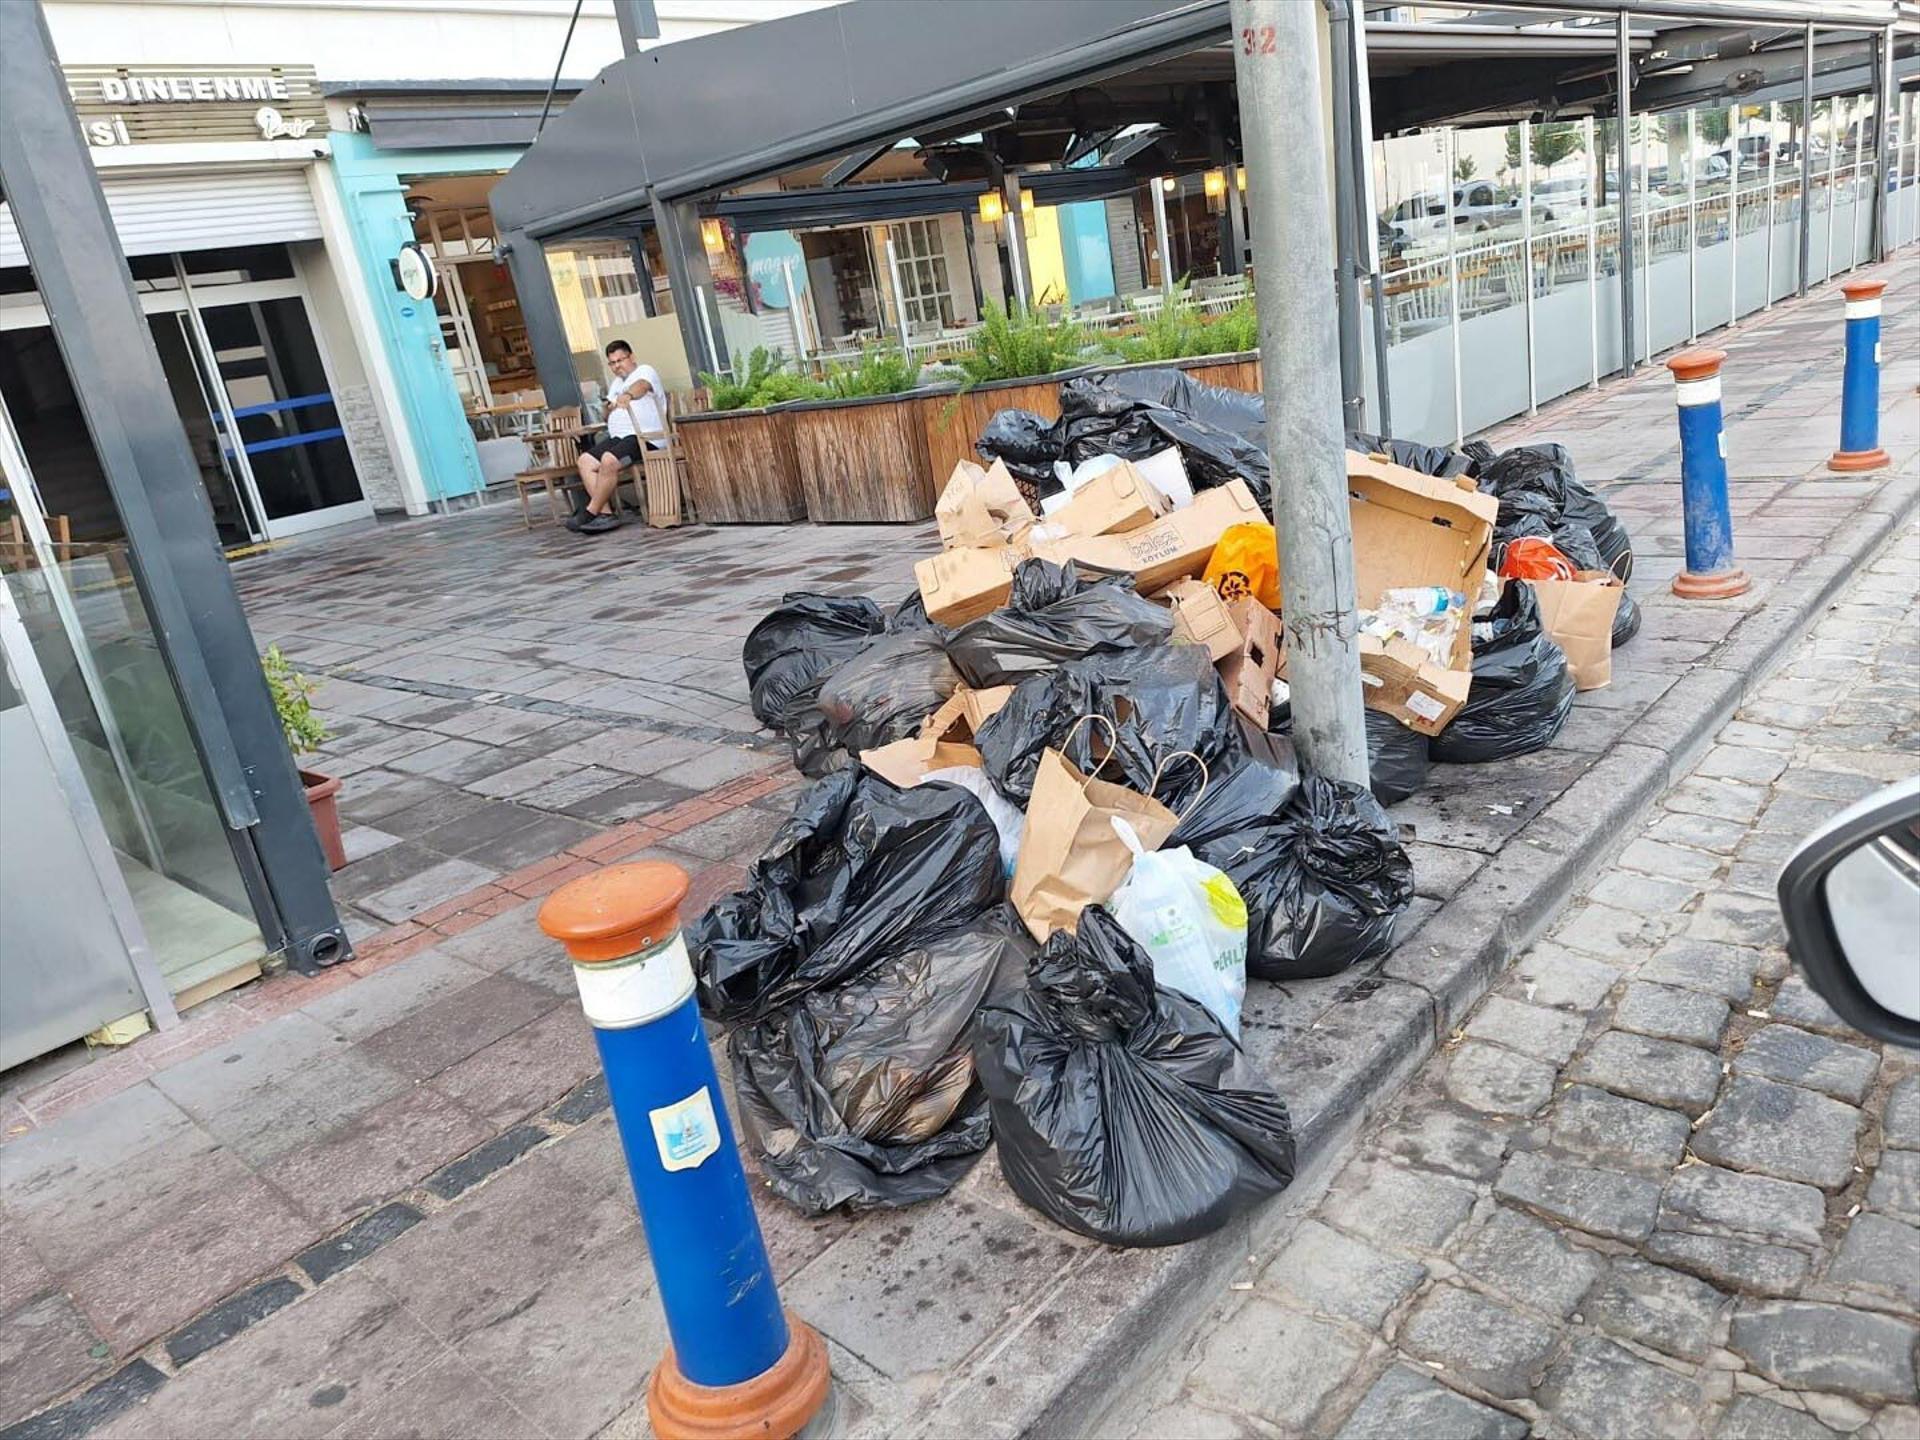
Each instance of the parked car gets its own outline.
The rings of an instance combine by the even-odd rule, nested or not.
[[[1920,777],[1890,785],[1845,810],[1808,837],[1783,866],[1777,889],[1791,957],[1810,985],[1847,1023],[1875,1039],[1920,1049]]]
[[[1533,189],[1533,208],[1536,222],[1558,223],[1581,219],[1588,208],[1592,180],[1584,175],[1535,182]]]
[[[1476,232],[1490,230],[1496,225],[1517,222],[1520,208],[1518,198],[1502,198],[1499,188],[1489,181],[1471,181],[1455,186],[1453,192],[1453,222],[1456,229],[1464,228]],[[1446,229],[1447,201],[1445,196],[1422,192],[1401,201],[1385,218],[1392,228],[1412,242],[1424,238],[1443,236]]]

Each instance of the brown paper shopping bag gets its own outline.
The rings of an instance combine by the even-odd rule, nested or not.
[[[1611,633],[1624,591],[1620,582],[1610,571],[1579,571],[1573,580],[1533,580],[1543,626],[1565,653],[1576,690],[1583,691],[1602,688],[1611,682]]]
[[[1120,785],[1084,774],[1058,751],[1048,747],[1039,763],[1009,896],[1032,935],[1043,944],[1055,929],[1074,931],[1082,908],[1108,899],[1130,871],[1133,856],[1110,822],[1115,815],[1127,819],[1147,851],[1157,849],[1176,828],[1179,818],[1161,802]],[[1083,717],[1065,739],[1090,718],[1113,729],[1104,716]]]

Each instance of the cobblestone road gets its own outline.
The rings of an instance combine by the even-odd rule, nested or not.
[[[1920,1324],[1920,1054],[1886,1049],[1852,1032],[1789,970],[1772,889],[1779,864],[1808,830],[1846,803],[1920,767],[1920,529],[1908,529],[1851,587],[1589,892],[1456,1031],[1398,1107],[1362,1144],[1285,1248],[1186,1341],[1160,1390],[1134,1408],[1140,1437],[1309,1436],[1498,1440],[1535,1436],[1822,1440],[1837,1433],[1883,1440],[1920,1438],[1915,1351]]]

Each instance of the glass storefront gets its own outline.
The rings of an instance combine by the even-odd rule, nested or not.
[[[285,246],[252,247],[133,258],[128,267],[224,544],[245,545],[369,514],[298,276]],[[0,387],[50,517],[63,517],[74,540],[100,541],[118,537],[118,526],[66,372],[24,269],[7,272],[0,322]]]
[[[150,985],[186,1003],[256,975],[265,947],[227,828],[218,812],[121,539],[61,539],[71,528],[48,522],[35,460],[11,418],[12,397],[0,412],[0,462],[6,542],[0,544],[9,698],[16,701],[1,718],[11,738],[0,754],[6,825],[15,841],[30,830],[66,857],[55,889],[97,906],[80,927],[91,938],[60,957],[46,956],[31,904],[0,905],[8,971],[36,981],[15,993],[49,1013],[35,1017],[73,1037],[150,1005],[142,996]],[[15,894],[48,888],[36,844],[4,846],[5,888]],[[101,474],[88,433],[76,417],[55,460]],[[42,982],[54,958],[71,965],[51,991]],[[9,1046],[23,1033],[10,1014]]]
[[[1874,172],[1875,100],[1868,94],[1818,100],[1808,125],[1794,102],[1708,107],[1632,117],[1625,182],[1632,204],[1632,275],[1623,277],[1618,122],[1608,120],[1429,130],[1373,143],[1373,178],[1381,279],[1374,303],[1383,308],[1394,434],[1426,443],[1449,443],[1618,370],[1624,357],[1620,285],[1634,285],[1634,357],[1644,362],[1798,291],[1802,213],[1809,223],[1808,283],[1837,277],[1873,258],[1872,212],[1876,184],[1885,186],[1888,243],[1908,244],[1920,229],[1920,140],[1914,135],[1919,94],[1903,92],[1890,127],[1883,174]],[[1811,186],[1802,187],[1802,153],[1811,159]]]

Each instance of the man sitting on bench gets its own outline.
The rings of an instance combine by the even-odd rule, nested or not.
[[[604,437],[579,449],[577,467],[585,493],[585,504],[567,522],[568,528],[584,534],[602,533],[618,527],[616,498],[621,468],[641,461],[642,453],[640,435],[655,437],[646,442],[657,447],[664,445],[664,425],[660,404],[662,382],[655,368],[637,362],[627,341],[616,339],[605,347],[613,379],[607,391]]]

